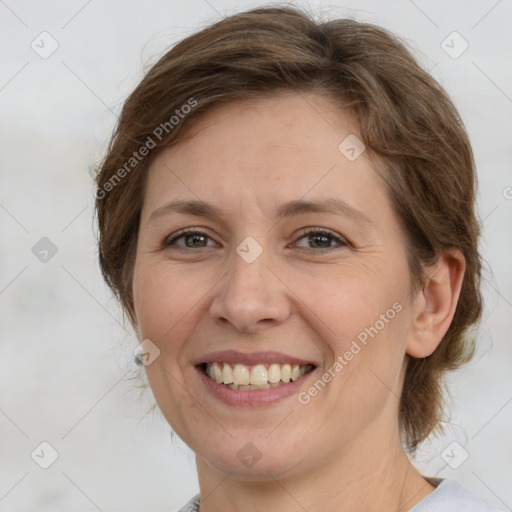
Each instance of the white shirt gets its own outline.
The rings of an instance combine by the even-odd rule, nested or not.
[[[436,488],[433,492],[412,508],[408,512],[501,512],[496,509],[492,508],[479,498],[467,490],[455,480],[449,479],[429,479]],[[198,494],[176,512],[199,512],[199,503],[200,495]]]

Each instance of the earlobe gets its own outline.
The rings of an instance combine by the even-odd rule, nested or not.
[[[462,285],[466,265],[464,255],[458,250],[452,250],[441,255],[436,263],[426,269],[427,277],[422,290],[418,294],[413,304],[412,335],[407,345],[407,354],[416,358],[423,358],[431,355],[439,345],[449,328],[454,316]]]

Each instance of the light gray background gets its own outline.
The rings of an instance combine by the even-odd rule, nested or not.
[[[171,442],[170,429],[160,414],[145,416],[153,397],[134,388],[132,350],[138,342],[130,331],[123,329],[121,313],[103,283],[97,265],[92,216],[93,192],[90,170],[100,161],[123,100],[143,76],[143,70],[173,43],[226,14],[265,3],[219,0],[144,1],[26,1],[0,0],[0,96],[1,108],[0,257],[1,400],[0,415],[0,511],[173,511],[198,491],[193,453],[179,441]],[[511,262],[512,178],[511,171],[512,67],[510,63],[512,6],[511,0],[453,1],[399,0],[373,1],[308,2],[311,7],[387,27],[410,42],[418,50],[422,63],[451,93],[472,137],[480,180],[479,209],[484,231],[482,250],[487,264],[484,288],[486,307],[476,360],[449,379],[453,395],[452,424],[445,436],[430,443],[419,455],[417,464],[426,474],[454,478],[498,508],[512,511],[512,369],[512,283]],[[32,460],[31,453],[45,440],[60,454],[54,464],[44,471]],[[458,469],[452,469],[440,455],[454,439],[470,454]],[[457,60],[449,56],[440,45],[455,30],[469,43],[469,47]],[[42,237],[48,237],[59,251],[46,262],[41,262],[31,250]],[[31,47],[32,40],[47,52],[51,41],[40,42],[46,30],[60,45],[54,53],[44,60]],[[39,449],[39,461],[50,454]]]

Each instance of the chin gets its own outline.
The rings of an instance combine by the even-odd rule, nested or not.
[[[222,472],[231,474],[234,478],[247,481],[268,480],[269,474],[273,477],[287,476],[304,464],[304,458],[306,454],[304,443],[294,443],[287,435],[288,443],[283,439],[275,439],[273,443],[261,436],[254,436],[253,441],[249,435],[230,438],[227,442],[212,443],[211,438],[204,451],[192,448],[195,452],[204,462]],[[218,448],[211,448],[214,443]],[[298,446],[301,446],[300,452]]]

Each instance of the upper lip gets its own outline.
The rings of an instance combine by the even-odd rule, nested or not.
[[[283,353],[272,351],[246,353],[233,350],[226,350],[209,353],[196,359],[192,364],[197,365],[206,363],[223,362],[230,364],[243,364],[249,366],[257,364],[279,364],[302,365],[300,366],[311,365],[316,366],[314,362],[291,356]]]

